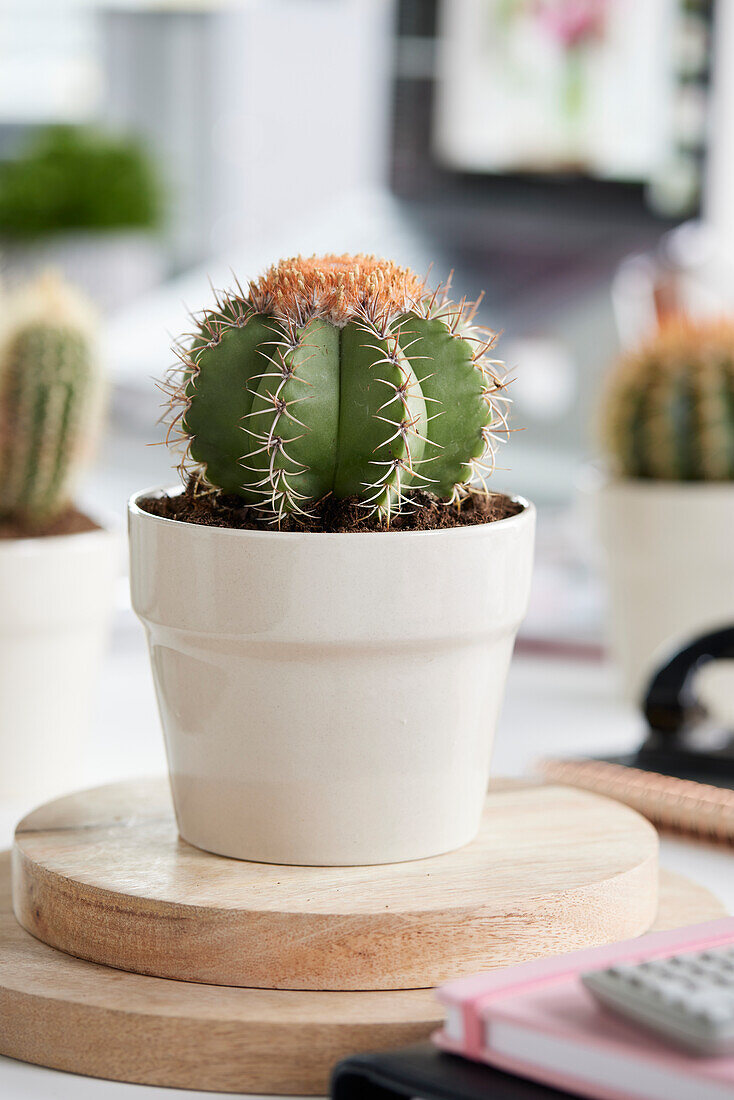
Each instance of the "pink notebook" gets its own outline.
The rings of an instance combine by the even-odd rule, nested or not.
[[[686,1054],[598,1006],[577,977],[587,970],[734,943],[734,917],[719,920],[503,969],[458,979],[439,988],[436,994],[447,1010],[445,1026],[433,1038],[441,1048],[581,1096],[606,1100],[734,1100],[734,1057],[704,1058]]]

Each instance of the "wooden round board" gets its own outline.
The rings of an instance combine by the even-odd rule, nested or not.
[[[0,1054],[63,1070],[122,1081],[204,1090],[324,1096],[334,1062],[354,1052],[393,1048],[425,1039],[440,1022],[441,1012],[431,990],[359,992],[288,992],[207,986],[124,973],[63,954],[31,937],[15,921],[11,908],[8,854],[0,855]],[[668,928],[720,917],[724,910],[708,891],[680,877],[661,874],[660,909],[654,928]]]
[[[651,926],[657,907],[657,836],[651,825],[631,809],[586,791],[557,787],[520,786],[490,793],[478,840],[462,849],[432,859],[375,867],[309,868],[250,863],[210,855],[179,840],[165,780],[112,785],[76,794],[39,808],[19,823],[13,858],[13,891],[16,916],[25,929],[44,942],[76,956],[132,972],[204,983],[290,990],[368,990],[431,987],[450,977],[641,934]]]

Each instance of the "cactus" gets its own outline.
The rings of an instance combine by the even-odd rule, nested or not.
[[[182,363],[173,379],[169,436],[183,443],[182,473],[193,470],[208,485],[238,496],[278,524],[288,512],[308,517],[315,503],[329,494],[341,499],[359,498],[366,507],[388,518],[411,504],[411,493],[419,488],[449,502],[461,498],[469,482],[492,470],[495,444],[506,431],[506,394],[498,360],[487,357],[495,338],[472,325],[476,305],[450,302],[444,293],[432,292],[409,270],[373,257],[359,255],[284,259],[248,288],[218,298],[216,309],[204,315],[192,342],[177,349]]]
[[[647,344],[623,357],[610,377],[602,408],[602,431],[606,448],[616,472],[624,477],[675,480],[734,480],[734,321],[719,320],[696,321],[680,318],[668,321]]]
[[[50,521],[68,506],[76,477],[98,428],[101,410],[99,374],[93,351],[93,323],[86,304],[75,292],[49,274],[3,303],[9,320],[0,336],[0,519],[18,521],[32,529]]]

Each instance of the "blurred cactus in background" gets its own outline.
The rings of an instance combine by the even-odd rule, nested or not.
[[[601,408],[603,441],[615,473],[622,477],[693,481],[734,480],[734,320],[694,320],[679,318],[666,322],[656,335],[640,348],[624,356],[612,371]]]
[[[496,337],[473,326],[474,306],[431,291],[411,271],[371,256],[327,256],[283,260],[248,287],[221,298],[215,311],[205,316],[195,337],[179,349],[183,364],[172,384],[172,424],[184,447],[183,471],[191,459],[195,473],[209,485],[239,496],[275,523],[291,512],[308,517],[314,504],[329,495],[341,500],[356,498],[385,518],[415,504],[418,489],[447,501],[460,499],[469,483],[492,471],[495,442],[506,433],[506,394],[499,362],[488,355]]]
[[[90,230],[155,229],[160,222],[162,205],[159,184],[153,166],[143,149],[135,140],[85,127],[56,126],[47,128],[34,136],[18,158],[0,165],[0,234],[12,238],[36,237],[68,230]]]
[[[98,436],[103,406],[100,369],[95,354],[95,326],[92,312],[84,297],[49,273],[35,283],[1,300],[0,318],[0,520],[11,519],[32,528],[50,521],[69,505],[77,477]]]

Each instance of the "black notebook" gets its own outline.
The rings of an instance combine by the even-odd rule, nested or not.
[[[393,1051],[374,1054],[355,1055],[339,1063],[332,1074],[331,1093],[333,1100],[389,1100],[393,1098],[417,1098],[421,1100],[559,1100],[571,1094],[502,1072],[489,1066],[441,1052],[429,1042]]]

